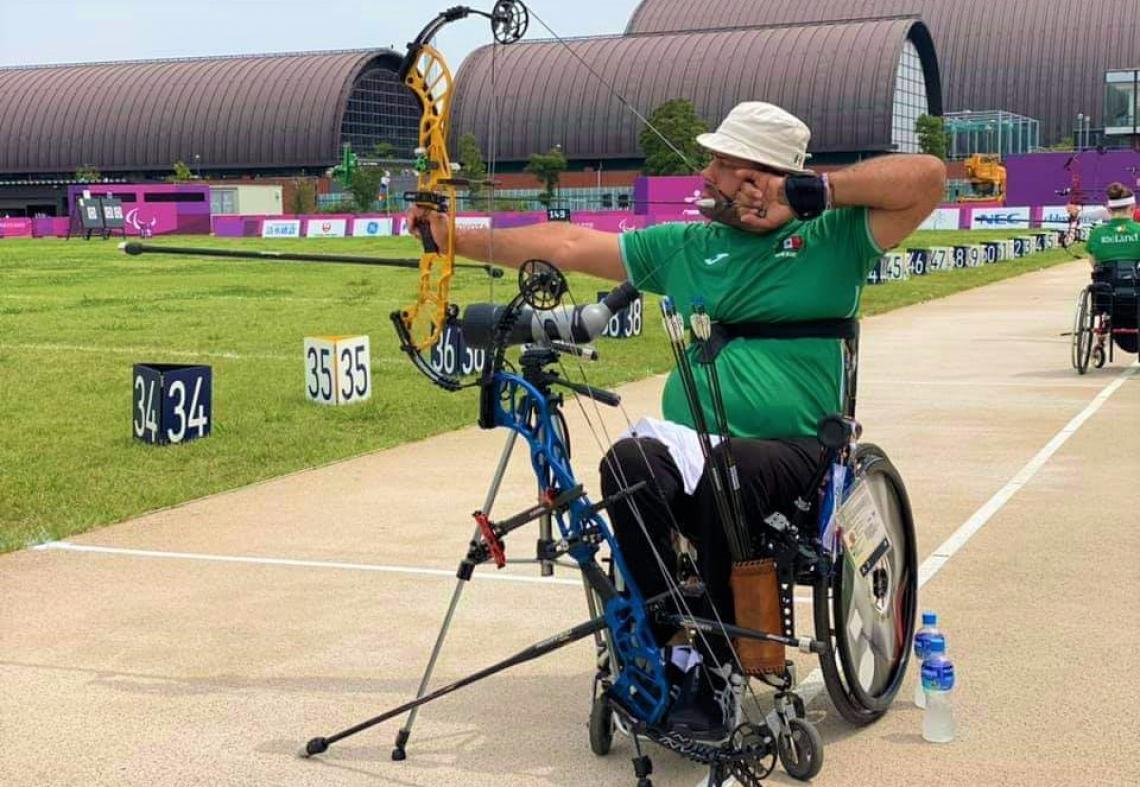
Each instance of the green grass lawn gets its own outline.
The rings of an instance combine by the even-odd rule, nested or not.
[[[125,257],[114,242],[6,239],[0,247],[0,552],[55,539],[190,499],[473,424],[478,411],[474,390],[450,395],[428,384],[398,350],[387,314],[410,301],[415,275],[409,271],[341,265],[251,262],[185,257]],[[208,439],[158,449],[132,439],[131,368],[135,362],[205,363],[214,367],[213,433]],[[303,336],[366,333],[371,339],[373,396],[367,403],[337,409],[308,403],[304,391]],[[1057,249],[1021,261],[931,275],[867,289],[863,313],[871,315],[1070,260],[1066,252]],[[609,386],[667,370],[671,362],[654,303],[647,303],[644,336],[631,340],[601,340],[601,360],[590,367],[591,382]],[[175,245],[292,249],[415,258],[419,252],[411,239],[357,239],[278,241],[183,238],[155,241]],[[488,299],[488,278],[480,271],[456,273],[452,299],[461,304]],[[1015,232],[921,233],[910,245],[939,245],[1010,236]],[[599,280],[575,276],[570,283],[580,302],[610,286]],[[515,279],[509,274],[497,284],[497,300],[505,299]]]

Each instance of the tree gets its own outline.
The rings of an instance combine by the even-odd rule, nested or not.
[[[372,211],[373,206],[377,199],[381,183],[385,171],[382,167],[367,166],[357,168],[352,174],[349,189],[352,195],[353,205],[356,212],[365,213]]]
[[[300,179],[295,182],[295,190],[293,196],[292,212],[296,215],[310,214],[316,212],[316,191],[315,187],[311,181],[307,179]]]
[[[84,165],[75,171],[74,178],[76,181],[86,183],[97,182],[101,181],[103,177],[100,171],[92,165]]]
[[[535,175],[544,185],[544,190],[538,197],[539,202],[548,208],[555,198],[560,175],[567,167],[567,160],[560,147],[557,145],[545,154],[532,154],[524,171]]]
[[[458,142],[458,159],[461,166],[460,176],[469,181],[468,193],[474,203],[478,201],[483,189],[483,183],[487,177],[487,170],[476,136],[471,132],[467,132],[461,136]]]
[[[1070,135],[1065,137],[1064,137],[1054,144],[1047,147],[1046,150],[1057,151],[1075,151],[1074,135]]]
[[[920,151],[927,154],[935,156],[942,160],[946,160],[949,143],[949,134],[945,129],[943,118],[924,114],[917,118],[915,127]]]
[[[194,179],[194,175],[185,162],[180,160],[173,163],[174,175],[167,177],[167,182],[178,183],[182,183],[190,181]]]
[[[378,142],[373,146],[372,153],[372,157],[380,161],[387,161],[393,159],[395,152],[394,146],[388,142]]]
[[[651,113],[648,124],[639,135],[639,143],[645,159],[642,172],[647,175],[682,175],[693,174],[693,167],[702,168],[708,163],[709,154],[695,142],[696,135],[709,131],[704,120],[698,116],[692,103],[685,99],[672,99],[662,104]],[[681,152],[683,157],[674,152],[670,144]],[[658,130],[661,136],[654,132],[649,125]],[[669,144],[662,140],[661,135],[669,140]]]

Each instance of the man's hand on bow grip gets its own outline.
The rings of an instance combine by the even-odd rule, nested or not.
[[[423,243],[425,239],[424,234],[425,230],[429,232],[429,236],[434,242],[435,250],[430,249],[428,244],[424,243],[425,251],[433,251],[440,254],[447,254],[449,228],[447,215],[432,209],[414,205],[409,209],[406,219],[413,235]]]

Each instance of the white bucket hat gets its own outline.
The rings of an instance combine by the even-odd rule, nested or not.
[[[711,151],[757,163],[789,173],[805,173],[804,165],[808,155],[806,151],[810,137],[810,128],[798,118],[777,106],[763,102],[744,102],[735,106],[722,122],[716,132],[699,134],[696,139],[697,143]]]

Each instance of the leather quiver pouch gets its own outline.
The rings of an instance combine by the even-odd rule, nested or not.
[[[730,584],[734,599],[736,625],[769,634],[783,634],[779,592],[775,561],[770,559],[763,559],[734,564],[730,576]],[[735,638],[735,645],[745,673],[751,675],[781,673],[785,667],[785,645],[754,639]]]

